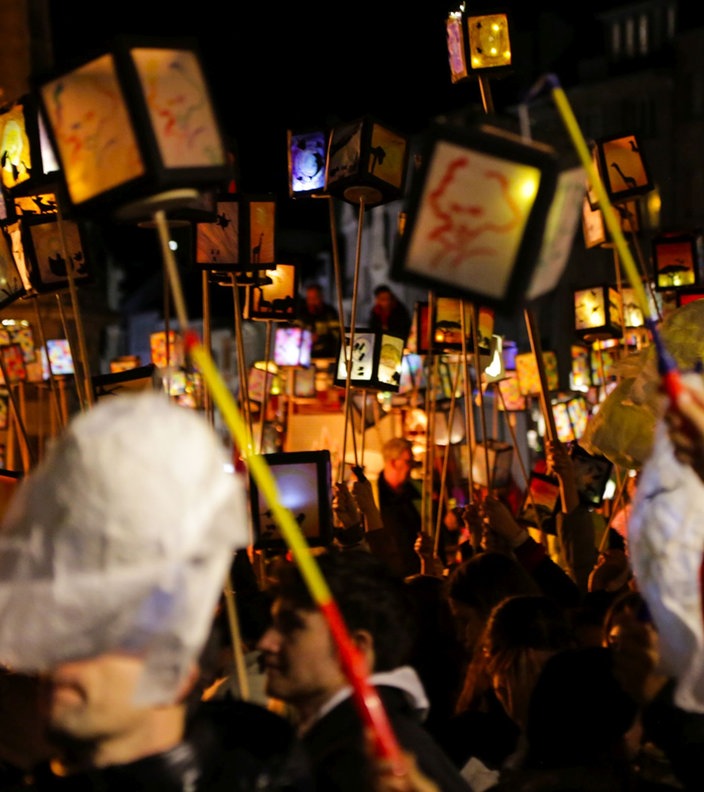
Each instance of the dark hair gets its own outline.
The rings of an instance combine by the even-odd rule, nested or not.
[[[539,586],[523,566],[513,557],[503,553],[494,551],[486,551],[473,556],[463,561],[453,569],[450,575],[448,592],[451,599],[476,608],[484,618],[488,618],[492,608],[508,596],[522,594],[540,594]]]
[[[380,294],[384,293],[388,293],[393,294],[393,293],[389,286],[384,284],[377,286],[374,290],[374,296],[378,296]]]
[[[514,665],[518,653],[527,649],[542,650],[554,652],[576,647],[576,638],[566,609],[545,595],[515,595],[504,600],[493,609],[486,626],[483,638],[483,647],[490,671]]]
[[[613,655],[609,649],[600,647],[583,647],[557,653],[546,662],[538,679],[530,701],[526,730],[529,747],[526,766],[556,767],[574,765],[596,765],[620,759],[622,738],[634,722],[638,706],[623,690],[613,674]]]
[[[373,636],[375,657],[375,671],[390,670],[408,662],[416,640],[417,624],[413,608],[402,578],[395,575],[380,558],[364,550],[350,549],[343,552],[331,546],[317,557],[317,563],[348,630],[352,632],[359,629],[367,630]],[[317,606],[297,565],[289,561],[281,561],[276,572],[273,593],[299,609],[314,610]]]

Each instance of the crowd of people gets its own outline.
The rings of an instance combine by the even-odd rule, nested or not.
[[[479,493],[466,508],[445,513],[443,542],[433,541],[433,528],[423,524],[412,443],[395,437],[383,446],[384,467],[378,478],[335,483],[332,504],[336,525],[333,542],[305,559],[291,552],[268,559],[259,575],[249,546],[246,486],[240,472],[228,470],[227,452],[204,417],[153,391],[105,399],[73,420],[15,492],[0,527],[0,789],[63,792],[128,790],[355,790],[379,792],[567,792],[670,792],[703,788],[704,674],[679,660],[682,648],[662,645],[652,579],[644,590],[628,542],[598,543],[593,510],[580,501],[570,454],[559,440],[546,444],[547,467],[560,482],[561,512],[556,523],[561,555],[555,559],[496,493]],[[676,404],[663,401],[661,425],[675,465],[704,482],[704,387],[684,387]],[[628,520],[657,521],[660,501],[675,489],[671,481],[656,489],[653,470],[645,469],[646,503],[636,487]],[[306,572],[313,563],[336,609],[325,606]],[[352,670],[360,671],[376,697],[366,696]],[[338,613],[353,654],[345,648],[333,613]]]

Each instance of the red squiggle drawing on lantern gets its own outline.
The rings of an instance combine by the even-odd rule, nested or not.
[[[428,202],[432,213],[439,221],[428,234],[428,239],[439,244],[441,248],[431,259],[430,266],[436,269],[443,265],[455,269],[468,258],[482,256],[496,256],[499,250],[479,239],[483,235],[489,233],[508,234],[516,230],[522,222],[522,214],[519,206],[510,194],[508,177],[496,170],[485,170],[482,174],[483,179],[496,184],[508,210],[508,219],[500,224],[492,220],[482,220],[486,213],[485,205],[478,202],[462,203],[450,193],[465,169],[470,167],[470,157],[459,157],[449,162],[436,188],[430,193]],[[477,221],[477,225],[471,225],[465,218]]]

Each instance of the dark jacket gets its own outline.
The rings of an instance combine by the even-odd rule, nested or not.
[[[386,481],[382,471],[379,475],[377,485],[379,509],[384,528],[367,533],[367,541],[372,552],[381,557],[395,573],[405,577],[420,572],[420,559],[413,546],[422,528],[421,516],[416,504],[420,498],[420,494],[413,482],[409,480],[398,490],[393,489]]]
[[[372,789],[364,744],[363,724],[353,699],[348,697],[323,716],[303,735],[302,740],[314,778],[317,792],[356,792]],[[422,772],[434,781],[443,792],[467,792],[471,788],[462,778],[458,770],[422,725],[422,716],[407,691],[395,686],[378,684],[376,688],[390,722],[391,727],[400,747],[414,755]]]
[[[261,792],[314,792],[305,758],[287,721],[258,705],[231,699],[203,703],[189,726],[188,739],[171,750],[132,762],[64,776],[55,775],[47,764],[37,767],[32,782],[4,788],[4,792],[128,792]]]

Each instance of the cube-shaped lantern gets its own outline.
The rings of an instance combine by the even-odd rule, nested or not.
[[[592,384],[591,379],[590,352],[588,347],[581,345],[572,345],[570,350],[571,360],[571,367],[569,375],[569,384],[570,390],[586,392]]]
[[[607,194],[611,202],[616,204],[651,191],[654,186],[648,170],[642,146],[637,135],[633,134],[604,137],[596,141],[594,152],[600,176]]]
[[[484,74],[502,75],[510,70],[512,61],[508,13],[501,12],[482,14],[466,14],[461,10],[450,12],[446,20],[446,27],[448,58],[452,84],[465,80],[469,77]]]
[[[0,229],[0,308],[5,307],[21,297],[26,296],[28,291],[18,269],[12,250],[12,242],[10,237],[4,229]]]
[[[167,337],[166,331],[158,331],[150,334],[150,347],[151,361],[157,368],[174,367],[182,367],[185,363],[185,357],[183,343],[181,335],[174,330],[170,330]]]
[[[190,203],[199,190],[224,189],[232,174],[223,137],[194,39],[171,40],[118,38],[110,49],[68,71],[58,73],[38,86],[38,93],[52,143],[58,158],[69,201],[76,210],[84,213],[117,208],[116,214],[127,206],[150,205],[156,195],[163,195],[169,207]]]
[[[218,196],[216,203],[216,217],[214,222],[196,222],[195,264],[198,268],[222,272],[251,272],[275,268],[277,264],[276,257],[276,200],[270,195],[255,196],[233,195],[228,193]]]
[[[289,186],[289,197],[296,198],[319,196],[325,194],[326,164],[329,131],[324,128],[300,130],[287,129],[287,151]]]
[[[625,328],[636,328],[643,327],[645,323],[645,318],[642,308],[638,303],[634,289],[630,287],[622,287],[621,292],[623,308],[623,323]]]
[[[298,284],[297,267],[293,264],[277,264],[274,269],[268,269],[263,272],[267,277],[268,283],[255,284],[249,287],[244,317],[252,320],[281,321],[290,322],[294,320],[296,311],[296,296],[298,292]]]
[[[326,164],[326,192],[347,202],[357,205],[363,200],[366,206],[371,207],[403,198],[409,152],[408,138],[396,130],[368,116],[337,125],[330,130]]]
[[[71,278],[77,283],[86,283],[91,281],[92,276],[84,242],[84,228],[81,222],[76,220],[59,219],[55,214],[33,216],[27,215],[22,217],[17,223],[20,233],[15,242],[23,247],[21,258],[26,268],[33,292],[45,293],[59,291],[68,287]],[[18,251],[13,247],[16,262],[19,271]]]
[[[676,300],[678,308],[688,304],[689,303],[704,298],[704,286],[699,287],[693,287],[677,289],[676,294]]]
[[[621,297],[617,289],[607,285],[596,286],[596,287],[574,290],[574,310],[575,332],[581,338],[587,341],[593,341],[599,339],[622,337],[623,327]]]
[[[27,190],[32,190],[58,172],[59,166],[48,136],[46,128],[36,97],[31,94],[27,94],[0,109],[0,172],[3,186],[16,194],[22,194]]]
[[[668,233],[655,237],[651,243],[657,290],[672,290],[701,284],[702,256],[702,239],[699,234],[692,232]]]
[[[520,393],[526,396],[540,394],[542,389],[540,373],[534,352],[524,352],[516,355],[516,370]],[[542,365],[548,390],[555,391],[559,389],[559,377],[556,352],[549,350],[542,350]]]
[[[477,340],[480,351],[488,355],[490,351],[495,319],[495,312],[493,308],[478,306],[475,313],[473,304],[465,300],[448,297],[436,297],[434,304],[434,316],[429,316],[429,302],[418,302],[415,317],[416,323],[417,351],[422,354],[428,353],[428,342],[430,337],[433,352],[463,350],[462,330],[463,326],[462,310],[464,310],[464,328],[465,334],[464,347],[470,356],[474,350],[473,324],[476,319],[478,329]],[[428,328],[429,318],[431,323]]]
[[[345,331],[345,343],[341,347],[337,362],[334,384],[342,387],[346,386],[348,374],[347,359],[350,366],[350,385],[354,388],[393,392],[398,392],[401,379],[402,362],[405,339],[383,332],[376,332],[365,328],[355,329],[353,336],[349,331]]]
[[[506,369],[504,378],[496,382],[496,386],[498,390],[498,405],[500,410],[508,412],[517,412],[524,411],[527,407],[525,395],[521,391],[518,377],[517,370],[513,369]]]
[[[476,443],[472,460],[472,477],[474,483],[492,490],[506,487],[510,483],[513,458],[513,448],[510,444],[493,439],[489,439],[485,442]],[[490,478],[487,483],[487,468]]]
[[[448,124],[437,124],[428,129],[421,144],[421,166],[414,172],[407,205],[407,220],[403,234],[398,238],[390,276],[398,282],[410,282],[441,292],[467,297],[477,303],[508,312],[524,300],[541,252],[546,219],[554,197],[558,171],[558,158],[553,148],[484,124],[466,128]]]

